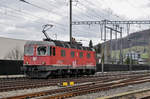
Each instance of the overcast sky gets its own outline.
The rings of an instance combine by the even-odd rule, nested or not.
[[[42,25],[49,24],[50,24],[54,25],[48,33],[51,38],[54,39],[62,40],[67,41],[69,40],[69,8],[68,4],[69,0],[25,0],[31,4],[29,4],[22,2],[19,1],[21,0],[0,0],[0,37],[6,37],[18,39],[33,40],[43,40],[41,39],[45,37],[44,36],[41,31],[42,31]],[[138,20],[149,19],[150,17],[150,0],[73,0],[73,21],[87,21],[96,20],[98,21],[106,19],[113,20]],[[90,39],[93,40],[94,44],[96,44],[100,42],[100,29],[98,25],[93,25],[95,26],[73,26],[73,37],[75,37],[77,41],[81,40],[84,45],[88,44]],[[142,28],[141,27],[140,25],[139,28],[136,28],[137,30]],[[32,4],[34,5],[29,5]]]

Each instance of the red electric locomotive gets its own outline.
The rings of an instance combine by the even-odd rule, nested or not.
[[[49,76],[50,75],[64,75],[69,74],[67,75],[90,74],[94,74],[95,72],[96,67],[95,52],[93,49],[86,47],[81,46],[78,44],[74,45],[76,44],[70,45],[69,43],[60,41],[30,41],[26,43],[24,49],[24,70],[27,76],[37,78],[45,78]]]
[[[76,42],[73,42],[71,45],[70,42],[59,41],[55,40],[50,40],[49,38],[45,40],[47,41],[29,41],[25,44],[24,49],[24,63],[23,70],[25,74],[29,77],[34,78],[47,78],[48,76],[55,75],[80,75],[87,74],[85,75],[94,74],[96,70],[96,65],[95,52],[93,48],[85,47],[81,46],[83,45]]]

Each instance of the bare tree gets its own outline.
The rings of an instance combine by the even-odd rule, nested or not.
[[[23,52],[18,48],[20,47],[16,47],[13,49],[9,52],[8,53],[7,55],[6,53],[6,57],[5,55],[4,59],[15,60],[22,60],[23,58]]]

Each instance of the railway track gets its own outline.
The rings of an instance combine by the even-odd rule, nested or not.
[[[146,88],[146,89],[137,90],[128,92],[120,93],[115,95],[109,96],[98,98],[96,99],[128,99],[126,98],[130,99],[128,98],[133,99],[150,99],[150,88]]]
[[[111,74],[103,74],[105,75],[94,76],[90,76],[75,78],[67,78],[51,79],[26,79],[28,78],[14,79],[15,78],[11,79],[10,78],[7,80],[1,80],[0,85],[0,92],[8,91],[17,90],[25,89],[36,88],[48,86],[56,86],[62,83],[63,82],[65,82],[74,81],[74,82],[79,84],[80,83],[90,82],[94,82],[96,81],[108,79],[112,78],[116,78],[116,76],[116,74],[112,75],[113,74],[109,75]],[[130,74],[123,74],[119,76],[117,76],[118,77],[126,77],[131,76],[129,77],[139,75],[139,73],[132,73]]]
[[[91,85],[86,85],[83,87],[79,86],[81,87],[79,87],[75,90],[71,90],[63,93],[59,93],[55,95],[46,96],[41,99],[59,99],[68,98],[76,96],[83,95],[91,93],[93,93],[101,91],[108,90],[114,88],[123,87],[129,85],[141,83],[148,82],[150,81],[150,78],[146,78],[142,79],[141,78],[139,79],[135,79],[135,77],[133,81],[131,77],[130,79],[125,80],[121,80],[113,82],[108,82],[104,84],[105,83],[98,83]]]
[[[113,77],[115,78],[111,77],[106,79],[102,79],[96,80],[93,82],[85,84],[79,85],[76,86],[63,88],[50,90],[46,91],[43,91],[30,94],[20,95],[21,96],[8,97],[5,99],[21,99],[37,97],[41,96],[41,98],[48,99],[59,99],[71,97],[81,95],[92,93],[96,92],[110,89],[114,88],[121,87],[134,84],[142,83],[150,81],[150,79],[149,74],[145,74],[141,75],[132,76],[134,75],[131,76],[131,75],[119,77]]]
[[[10,82],[6,84],[6,83],[1,84],[0,87],[0,92],[5,91],[15,90],[24,89],[35,88],[47,86],[55,86],[59,85],[63,82],[66,82],[73,81],[79,84],[80,83],[91,82],[95,81],[108,79],[110,77],[102,77],[88,78],[84,78],[84,80],[81,76],[81,78],[71,79],[64,79],[58,80],[54,79],[56,80],[51,79],[47,80],[33,80],[29,81],[31,80],[27,80],[23,81],[25,80],[18,82],[13,82],[15,83]]]

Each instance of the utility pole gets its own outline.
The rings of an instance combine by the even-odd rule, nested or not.
[[[117,36],[117,31],[115,31],[115,44],[116,42],[115,46],[115,50],[114,54],[115,58],[115,63],[117,63],[117,51],[116,53],[117,49],[118,45],[117,47],[118,43]],[[115,30],[117,30],[118,25],[115,25]]]
[[[129,71],[132,71],[132,57],[131,46],[132,48],[131,44],[132,42],[130,38],[129,37],[130,28],[130,24],[127,24],[127,32],[129,44],[129,50],[130,60],[129,67]]]
[[[113,62],[112,59],[112,31],[114,30],[110,29],[110,56],[111,64]]]
[[[122,27],[120,27],[120,39],[121,37],[120,41],[121,39],[120,44],[120,63],[123,64],[123,53],[121,52],[123,52],[122,48],[123,50],[122,42],[123,44],[122,35]]]
[[[102,75],[104,72],[104,67],[105,55],[104,57],[105,53],[104,55],[105,51],[104,50],[105,46],[105,42],[103,46],[102,44],[102,54],[101,65],[102,63],[101,67],[102,65],[101,69]]]
[[[69,10],[70,14],[69,19],[69,23],[70,27],[69,25],[70,38],[70,44],[72,44],[72,0],[70,0]]]
[[[102,71],[101,71],[103,75],[104,71],[104,64],[106,63],[107,59],[105,58],[108,58],[104,56],[106,56],[106,43],[105,45],[106,37],[106,30],[105,26],[106,28],[106,23],[104,23],[104,43],[102,47],[103,53],[102,52],[103,56],[102,67]],[[105,20],[105,22],[106,22],[106,21]],[[101,27],[101,29],[102,29],[102,28]],[[102,32],[101,31],[101,33],[102,33]]]

